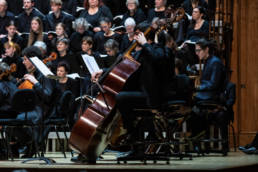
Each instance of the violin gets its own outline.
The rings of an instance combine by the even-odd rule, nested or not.
[[[8,69],[3,71],[0,75],[0,80],[2,80],[4,76],[5,77],[6,77],[10,75],[11,73],[16,72],[16,64],[12,63],[10,66],[10,67],[9,71]]]
[[[49,62],[57,59],[57,53],[56,52],[52,52],[49,57],[48,57],[44,59],[43,60],[44,65],[45,64]]]

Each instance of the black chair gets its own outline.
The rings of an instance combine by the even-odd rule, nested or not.
[[[65,139],[68,144],[68,138],[66,132],[69,131],[70,131],[70,123],[71,117],[73,113],[74,97],[71,91],[65,91],[60,98],[57,104],[54,108],[49,118],[45,120],[45,123],[44,123],[47,129],[47,130],[44,135],[46,135],[46,137],[51,130],[52,129],[54,129],[55,133],[56,133],[59,144],[60,145],[65,158],[66,158],[65,147],[63,142],[63,145],[59,134],[60,131],[64,133]],[[47,141],[46,139],[45,143]]]
[[[205,131],[206,133],[205,138],[199,138],[198,142],[203,143],[205,143],[205,147],[203,151],[200,147],[199,149],[201,154],[213,152],[214,153],[221,153],[225,156],[226,156],[229,150],[228,149],[228,127],[229,123],[222,126],[219,123],[215,117],[220,113],[226,112],[225,106],[218,100],[201,100],[197,102],[196,102],[195,106],[199,109],[199,113],[202,113],[207,122],[207,127]],[[220,150],[218,145],[216,149],[209,146],[210,143],[214,144],[214,143],[218,144],[221,143],[222,145],[222,149]],[[214,128],[217,129],[221,129],[216,131],[216,133],[213,131],[209,130]],[[224,126],[226,129],[222,130]],[[216,137],[213,136],[217,135],[216,136]],[[221,137],[218,136],[222,135],[221,136]]]
[[[5,143],[7,150],[7,160],[10,154],[12,160],[13,160],[13,156],[12,151],[10,144],[11,139],[14,127],[29,127],[31,128],[33,133],[34,133],[34,129],[35,125],[31,121],[27,119],[27,113],[35,108],[36,104],[36,98],[35,94],[33,90],[25,89],[21,89],[23,90],[17,90],[13,96],[12,99],[11,104],[13,112],[12,116],[16,116],[20,113],[24,112],[25,114],[25,119],[17,119],[13,118],[5,119],[0,119],[0,124],[2,127],[1,133],[3,138],[5,139]],[[36,138],[35,138],[33,134],[32,138],[32,141],[35,145],[36,151],[38,154],[38,146]]]
[[[138,136],[136,141],[131,145],[138,145],[142,147],[141,153],[136,156],[134,155],[127,157],[121,157],[117,158],[118,162],[122,161],[135,160],[143,160],[146,164],[146,160],[153,160],[155,164],[156,160],[163,160],[169,162],[170,156],[179,157],[181,160],[184,157],[188,157],[192,160],[192,156],[189,154],[184,154],[174,149],[176,145],[182,144],[172,138],[173,133],[178,130],[181,125],[183,121],[187,120],[189,113],[190,115],[191,109],[189,100],[189,96],[191,98],[191,82],[189,78],[184,75],[175,77],[175,84],[170,93],[168,93],[167,101],[163,104],[157,107],[153,107],[141,109],[134,109],[135,112],[139,120],[137,125],[138,131]],[[149,136],[144,136],[147,132]]]

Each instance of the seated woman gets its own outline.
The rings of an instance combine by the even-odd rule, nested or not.
[[[136,25],[136,24],[133,18],[130,17],[126,19],[124,23],[124,25],[126,29],[126,33],[123,35],[122,34],[122,38],[120,46],[120,52],[124,52],[130,45],[133,41],[134,35],[134,29]]]
[[[17,34],[17,28],[16,24],[14,20],[10,20],[8,24],[6,25],[7,35],[4,37],[0,39],[0,54],[4,54],[5,52],[4,53],[4,49],[3,47],[4,43],[9,42],[13,42],[19,45],[22,50],[25,47],[24,40],[22,37]]]
[[[113,39],[119,42],[120,42],[121,38],[121,36],[117,33],[111,30],[112,23],[110,19],[106,17],[104,17],[100,19],[100,25],[103,32],[99,32],[94,35],[94,50],[102,54],[106,53],[105,52],[104,47],[105,42],[109,39]]]
[[[88,36],[86,36],[82,38],[82,40],[81,47],[82,51],[77,53],[76,55],[76,59],[79,66],[80,66],[77,71],[82,78],[83,76],[83,84],[81,89],[82,93],[80,94],[84,94],[88,91],[90,84],[91,86],[91,80],[90,82],[91,75],[82,57],[82,55],[87,54],[85,55],[93,56],[97,63],[100,68],[103,68],[103,61],[99,55],[99,53],[97,53],[92,50],[93,46],[93,41],[92,37]]]
[[[81,41],[84,36],[92,36],[93,38],[93,33],[87,29],[89,29],[89,24],[86,19],[82,18],[77,18],[79,19],[76,19],[73,25],[73,29],[75,30],[70,37],[70,50],[74,53],[81,51]]]
[[[93,32],[95,33],[101,31],[101,29],[99,23],[99,19],[103,17],[107,17],[111,22],[113,19],[113,17],[111,12],[109,8],[103,4],[102,0],[97,0],[93,1],[89,0],[85,0],[84,2],[84,6],[85,10],[81,13],[79,17],[81,17],[88,21],[91,24]]]
[[[197,6],[199,7],[197,7],[193,9],[192,18],[192,22],[189,27],[187,31],[186,39],[189,40],[193,41],[191,42],[196,42],[201,38],[203,38],[208,39],[209,33],[209,25],[208,21],[207,21],[203,19],[205,12],[203,7]]]
[[[62,23],[58,23],[55,28],[55,31],[56,35],[51,35],[51,33],[48,34],[48,40],[47,42],[48,52],[51,52],[56,51],[56,43],[58,39],[64,38],[68,38],[68,35],[67,35],[65,30],[66,28],[64,24]]]
[[[8,64],[8,65],[15,64],[16,66],[16,71],[11,75],[13,76],[17,79],[18,79],[22,78],[25,73],[26,73],[26,69],[23,64],[22,59],[20,56],[21,54],[19,45],[15,43],[11,42],[7,42],[4,44],[5,54],[2,55],[2,62],[4,62]]]
[[[139,1],[137,0],[127,0],[126,2],[126,6],[128,10],[124,14],[122,20],[122,25],[124,25],[127,18],[131,17],[135,20],[136,24],[140,24],[139,23],[144,21],[146,18],[145,14],[144,13],[140,7],[139,9]]]
[[[54,60],[50,62],[52,63],[48,65],[50,66],[52,72],[56,73],[57,69],[57,67],[58,63],[62,61],[66,61],[70,66],[71,67],[71,71],[72,73],[76,71],[78,66],[75,59],[74,58],[72,54],[69,50],[69,40],[65,38],[60,38],[62,39],[57,40],[57,58]]]
[[[47,42],[47,36],[48,35],[44,34],[43,29],[43,25],[42,20],[38,17],[34,17],[31,22],[30,34],[29,35],[27,42],[27,47],[32,46],[36,41],[40,41]]]
[[[1,113],[0,118],[16,118],[16,116],[13,116],[11,105],[11,99],[14,93],[16,92],[17,88],[13,81],[9,80],[11,79],[11,69],[9,65],[3,62],[1,62],[0,65],[0,115]]]
[[[165,18],[166,16],[165,17],[166,6],[167,0],[155,0],[155,8],[153,8],[149,9],[147,19],[147,20],[150,24],[155,17],[161,18]]]

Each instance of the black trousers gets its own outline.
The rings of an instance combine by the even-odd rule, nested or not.
[[[148,106],[146,103],[147,97],[145,93],[138,91],[122,91],[116,96],[117,106],[118,109],[122,116],[122,117],[124,128],[128,130],[128,132],[132,132],[135,129],[134,122],[136,119],[136,114],[134,113],[134,109],[137,108],[147,108]]]

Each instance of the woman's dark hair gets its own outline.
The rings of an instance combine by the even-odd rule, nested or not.
[[[87,11],[89,8],[89,0],[84,0],[84,7]],[[105,4],[101,1],[103,0],[98,0],[99,2],[98,6],[100,7],[101,6]]]
[[[29,58],[31,57],[35,57],[35,56],[39,58],[40,59],[42,59],[42,55],[41,50],[37,47],[35,46],[31,46],[26,48],[22,51],[22,56],[25,56]]]
[[[70,71],[70,66],[66,61],[62,61],[58,63],[57,68],[62,67],[64,67],[65,70],[68,74]]]
[[[11,20],[7,23],[6,27],[13,26],[15,26],[17,29],[17,22],[15,20]]]
[[[85,42],[90,45],[93,45],[93,38],[90,36],[84,36],[82,39],[81,43]]]
[[[199,39],[196,43],[196,45],[199,45],[202,50],[206,49],[208,46],[209,50],[209,55],[213,55],[217,54],[217,44],[215,40],[209,40],[209,41],[203,38]]]

